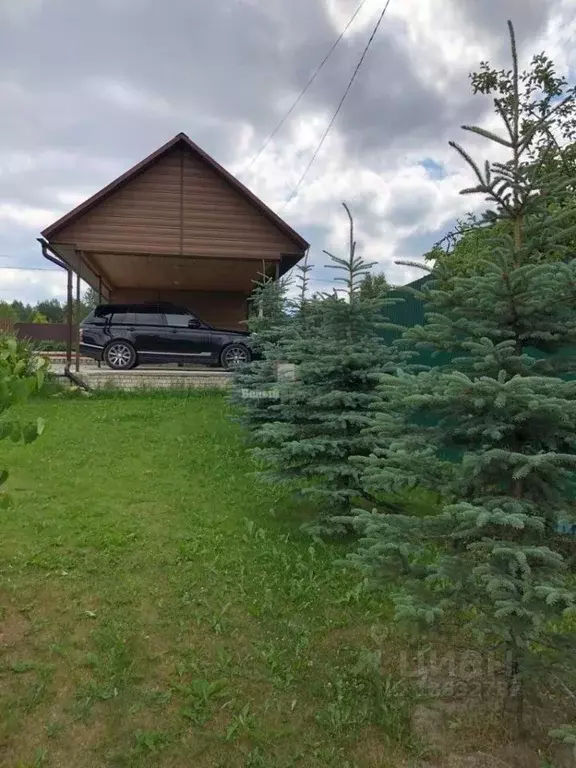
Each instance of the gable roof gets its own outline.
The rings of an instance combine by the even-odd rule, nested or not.
[[[109,184],[51,225],[42,231],[42,236],[50,241],[62,229],[86,213],[148,168],[157,160],[179,145],[185,146],[249,202],[255,208],[288,237],[300,249],[306,250],[309,246],[308,242],[303,238],[242,183],[196,144],[184,133],[179,133],[171,140]]]

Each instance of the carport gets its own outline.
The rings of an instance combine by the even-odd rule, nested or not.
[[[184,134],[180,134],[86,201],[44,230],[40,240],[43,256],[67,270],[68,276],[68,333],[67,367],[71,367],[73,346],[76,340],[76,370],[79,366],[78,325],[82,318],[74,317],[74,293],[79,304],[81,279],[97,291],[101,302],[111,303],[169,301],[188,308],[213,325],[225,328],[239,328],[247,317],[249,297],[256,281],[264,274],[275,279],[284,274],[304,256],[309,244],[241,183]]]

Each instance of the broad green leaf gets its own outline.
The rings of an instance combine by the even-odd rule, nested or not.
[[[34,423],[29,423],[24,426],[22,430],[22,435],[25,443],[28,444],[36,440],[39,436],[38,429],[38,425],[35,421]]]

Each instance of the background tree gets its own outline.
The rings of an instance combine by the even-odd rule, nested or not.
[[[14,300],[11,305],[17,314],[19,322],[28,322],[30,317],[33,313],[33,309],[32,305],[28,304],[24,304],[22,301]]]
[[[381,272],[376,274],[368,273],[361,282],[359,289],[361,297],[369,299],[379,298],[388,294],[390,290],[390,287],[386,278],[385,274]]]
[[[547,252],[559,253],[576,233],[562,202],[573,194],[571,182],[550,164],[544,176],[541,165],[532,161],[546,144],[550,121],[564,103],[549,99],[536,121],[524,120],[514,32],[510,23],[513,68],[492,83],[488,66],[483,64],[505,132],[501,136],[471,125],[464,128],[509,149],[510,160],[486,164],[482,170],[461,146],[451,143],[474,173],[477,185],[462,192],[484,194],[494,205],[484,218],[491,227],[481,273],[437,283],[428,291],[427,325],[408,330],[405,337],[417,346],[466,353],[441,370],[384,378],[383,392],[387,405],[380,429],[394,436],[388,452],[365,459],[364,483],[381,489],[435,482],[446,501],[440,513],[421,517],[359,513],[355,523],[364,536],[354,561],[388,587],[395,583],[396,618],[429,626],[456,617],[462,627],[501,652],[506,662],[508,702],[520,724],[524,689],[537,660],[549,670],[556,663],[573,670],[573,653],[561,653],[574,645],[574,636],[564,619],[575,614],[575,598],[556,528],[563,517],[574,513],[574,470],[576,466],[576,382],[558,374],[576,373],[576,261],[549,263]],[[463,453],[459,462],[447,463],[445,454],[456,447]],[[550,208],[551,196],[560,204]]]
[[[45,315],[37,311],[32,311],[29,316],[28,322],[38,324],[47,324],[48,320]]]
[[[83,306],[86,310],[86,314],[96,308],[100,302],[99,297],[98,291],[90,287],[84,292],[82,299]]]
[[[0,301],[0,318],[10,320],[14,322],[18,321],[18,315],[16,311],[12,306],[12,305],[4,301]]]
[[[38,302],[35,307],[35,311],[40,313],[46,317],[49,323],[62,323],[66,322],[65,309],[64,305],[54,298],[55,299],[48,299]]]

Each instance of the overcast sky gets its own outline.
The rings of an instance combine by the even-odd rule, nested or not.
[[[0,0],[0,266],[27,267],[27,272],[0,269],[0,299],[64,297],[64,282],[60,273],[31,270],[50,266],[41,258],[36,240],[40,230],[182,130],[251,188],[311,242],[318,287],[327,287],[322,249],[345,250],[346,221],[339,203],[346,199],[355,214],[359,246],[366,257],[379,263],[393,282],[402,283],[417,275],[393,261],[418,258],[472,203],[457,192],[469,183],[467,171],[447,143],[452,137],[470,143],[458,127],[464,122],[484,122],[490,103],[470,92],[468,74],[484,58],[495,64],[508,64],[506,18],[515,22],[523,64],[535,53],[545,49],[572,81],[576,67],[576,5],[573,0],[394,0],[337,123],[297,197],[285,205],[290,193],[314,151],[367,40],[383,3],[379,0],[368,0],[352,27],[284,129],[248,173],[241,170],[294,100],[361,0],[79,0]]]

